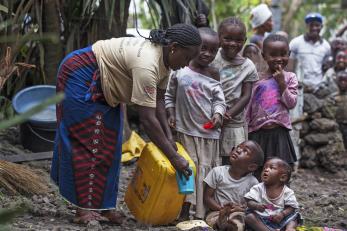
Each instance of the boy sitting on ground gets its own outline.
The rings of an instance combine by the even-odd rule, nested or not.
[[[246,214],[246,224],[254,230],[259,231],[279,230],[294,231],[297,225],[297,221],[299,217],[298,208],[298,203],[294,194],[293,190],[286,186],[290,180],[291,174],[291,169],[290,165],[281,159],[276,157],[266,161],[261,176],[262,182],[252,187],[250,191],[245,196],[250,213]]]
[[[206,177],[204,181],[206,185],[204,193],[204,201],[205,205],[210,211],[206,218],[207,223],[212,227],[219,230],[244,230],[244,220],[246,204],[243,196],[249,191],[252,186],[257,184],[258,181],[252,174],[258,167],[263,165],[264,158],[264,154],[260,146],[255,141],[245,141],[232,150],[229,157],[230,165],[226,165],[213,168]]]

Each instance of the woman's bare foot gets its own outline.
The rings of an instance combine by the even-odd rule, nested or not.
[[[121,225],[123,222],[126,216],[120,212],[118,212],[115,210],[105,210],[107,211],[102,211],[101,215],[105,218],[107,218],[109,222],[110,222],[117,225]]]
[[[94,211],[87,210],[81,209],[77,209],[75,217],[73,220],[74,223],[81,224],[87,224],[92,221],[107,221],[107,219],[99,214],[98,212]]]

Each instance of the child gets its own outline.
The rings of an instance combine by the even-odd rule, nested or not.
[[[330,68],[325,74],[323,78],[323,80],[319,85],[317,89],[314,93],[320,98],[326,97],[327,95],[334,94],[338,94],[338,89],[336,77],[336,73],[342,71],[347,70],[347,55],[344,51],[340,51],[336,54],[334,67]]]
[[[335,117],[338,124],[339,124],[340,130],[342,134],[345,148],[347,148],[347,71],[341,71],[337,73],[337,83],[339,90],[339,95],[335,97],[337,106],[336,115]]]
[[[175,72],[171,77],[165,96],[165,102],[168,115],[169,125],[177,130],[177,141],[184,146],[197,167],[196,185],[196,189],[194,193],[187,196],[180,215],[180,220],[189,220],[190,204],[196,205],[196,210],[195,217],[201,219],[204,217],[203,195],[203,180],[211,168],[218,165],[220,128],[225,110],[225,102],[223,93],[219,79],[219,72],[209,65],[213,60],[218,50],[219,44],[218,34],[210,28],[198,28],[203,42],[200,54],[185,68]],[[205,124],[209,125],[210,129],[203,125]]]
[[[228,159],[229,151],[247,139],[247,132],[245,131],[244,110],[249,101],[251,94],[253,82],[257,81],[258,77],[256,67],[250,59],[242,57],[239,53],[241,51],[246,40],[246,28],[243,22],[239,19],[235,17],[230,17],[223,20],[219,26],[218,31],[221,47],[213,63],[214,66],[219,69],[221,82],[227,106],[227,111],[223,123],[221,138],[221,150],[222,164],[225,165],[229,163]]]
[[[257,168],[263,164],[264,158],[264,154],[260,146],[255,141],[244,141],[231,151],[229,155],[229,161],[230,165],[226,165],[213,168],[212,170],[205,179],[206,186],[204,194],[204,200],[205,204],[210,211],[206,218],[207,223],[211,226],[219,230],[225,229],[225,226],[237,226],[238,229],[232,229],[235,230],[244,230],[244,222],[245,201],[243,197],[250,189],[250,188],[258,183],[257,179],[252,174]]]
[[[279,230],[294,231],[297,225],[298,214],[297,209],[299,208],[293,191],[285,185],[290,181],[291,171],[291,167],[284,161],[278,158],[272,158],[266,162],[261,176],[262,182],[252,187],[250,190],[245,196],[246,197],[248,209],[252,211],[246,215],[246,225],[250,226],[254,230],[260,231]]]
[[[287,64],[289,55],[289,51],[288,40],[284,37],[280,35],[272,34],[265,39],[263,45],[263,56],[268,65],[267,71],[260,76],[261,79],[254,85],[252,97],[246,114],[246,119],[248,123],[249,131],[249,139],[258,142],[262,148],[265,154],[265,160],[268,157],[277,156],[284,160],[288,163],[293,164],[297,159],[292,141],[288,131],[292,128],[289,114],[289,110],[295,107],[297,101],[298,87],[298,82],[294,73],[288,72],[283,70]],[[260,173],[257,174],[258,178]]]
[[[255,65],[258,72],[258,73],[261,72],[266,71],[267,67],[267,65],[264,60],[262,56],[260,48],[255,44],[254,43],[250,43],[244,46],[242,57],[249,58]]]

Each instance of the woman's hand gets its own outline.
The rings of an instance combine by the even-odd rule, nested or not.
[[[218,113],[215,113],[212,118],[212,121],[211,119],[214,128],[218,128],[221,127],[222,123],[222,115]]]
[[[168,138],[168,139],[170,143],[176,151],[178,150],[175,140],[171,137],[172,138]]]
[[[184,176],[188,179],[191,174],[192,176],[192,171],[189,167],[189,165],[188,161],[181,156],[177,153],[175,156],[169,159],[171,163],[176,170],[177,171],[181,172]]]

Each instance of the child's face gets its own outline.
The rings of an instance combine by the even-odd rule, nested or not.
[[[174,71],[189,65],[189,62],[196,57],[199,53],[200,52],[201,46],[195,46],[183,47],[176,44],[172,44],[169,48],[168,60],[168,64],[170,68]]]
[[[225,25],[221,30],[219,34],[219,37],[222,49],[227,58],[231,59],[235,57],[241,50],[245,42],[246,38],[245,32],[241,26],[235,25]]]
[[[217,35],[215,36],[205,33],[200,33],[202,40],[202,46],[199,55],[193,60],[197,63],[202,66],[206,66],[213,61],[218,51],[219,45],[219,39]]]
[[[334,53],[338,52],[336,51],[345,50],[347,47],[347,42],[340,38],[337,38],[333,40],[331,44],[331,49],[333,52]]]
[[[282,168],[280,161],[282,160],[274,159],[269,159],[265,164],[262,171],[261,178],[262,182],[267,185],[276,184],[281,182],[281,176],[284,174],[283,167]]]
[[[243,56],[248,58],[252,60],[252,58],[257,57],[259,53],[257,49],[258,48],[256,48],[253,46],[248,46],[248,47],[244,49]]]
[[[267,63],[271,72],[272,73],[273,73],[280,69],[280,66],[283,70],[286,65],[287,65],[289,57],[289,49],[288,44],[282,41],[271,41],[266,44],[265,43],[263,54],[264,59]]]
[[[239,168],[244,168],[246,172],[249,166],[249,165],[253,163],[253,159],[254,151],[253,143],[246,141],[245,141],[232,150],[229,157],[230,164],[233,166],[237,166]]]
[[[346,90],[347,92],[347,72],[341,72],[343,73],[338,73],[337,78],[337,83],[340,90],[345,92]]]
[[[347,68],[347,53],[346,53],[342,51],[341,51],[337,53],[335,60],[335,68],[339,70],[343,70]]]

